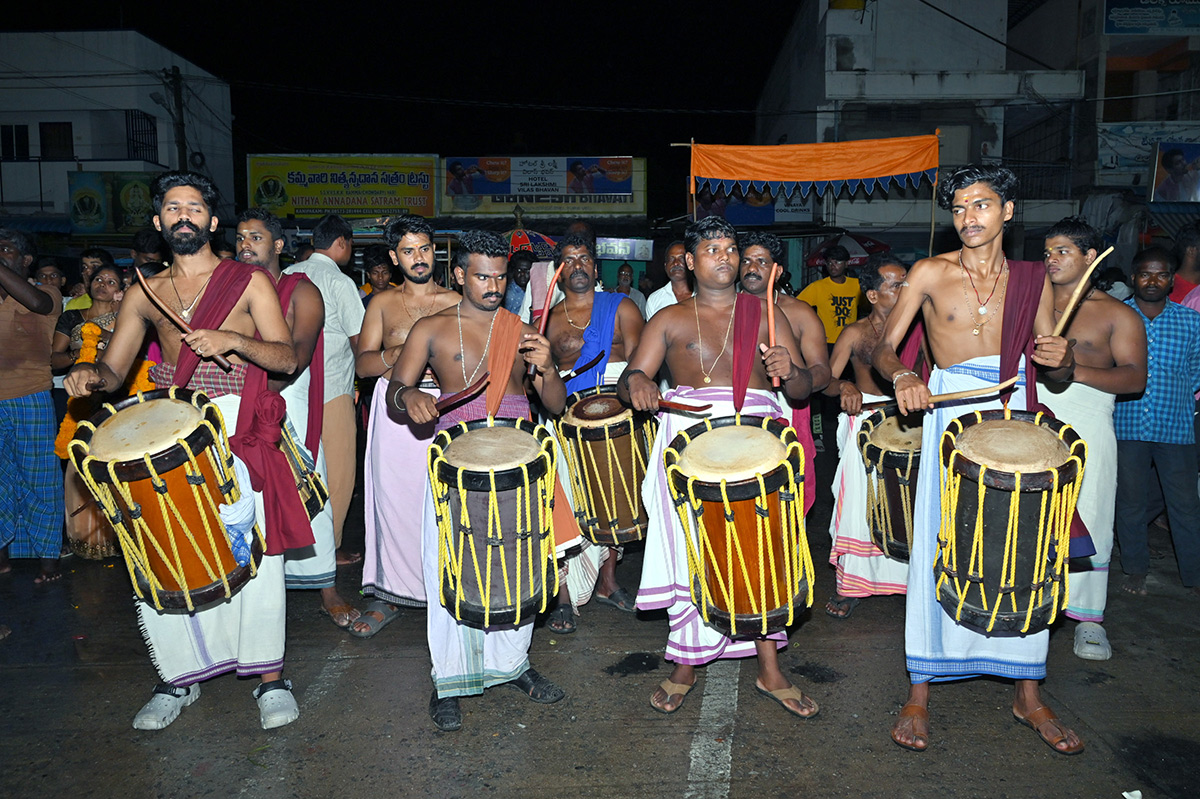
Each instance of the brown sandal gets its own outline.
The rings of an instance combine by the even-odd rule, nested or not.
[[[1058,749],[1057,744],[1067,739],[1067,735],[1061,732],[1064,728],[1061,724],[1055,725],[1061,733],[1056,737],[1052,738],[1048,737],[1041,732],[1040,727],[1047,722],[1059,719],[1054,711],[1045,706],[1041,706],[1025,717],[1020,716],[1014,707],[1013,716],[1015,721],[1034,730],[1043,741],[1057,753],[1065,755],[1076,755],[1084,750],[1085,746],[1082,739],[1077,746],[1065,749]]]
[[[891,736],[894,743],[903,748],[917,752],[925,752],[929,744],[928,717],[928,708],[922,705],[910,703],[904,705],[899,713],[899,717],[891,732]],[[916,734],[914,728],[914,738],[924,739],[924,746],[919,746],[902,742],[897,736],[897,728],[904,719],[911,719],[923,721],[926,725],[926,731],[924,735]]]
[[[655,704],[652,696],[650,702],[651,707],[657,711],[664,714],[672,714],[676,712],[683,706],[685,697],[695,685],[675,683],[668,679],[664,679],[659,687],[667,694],[668,703],[673,695],[680,695],[682,700],[672,709],[668,710]]]

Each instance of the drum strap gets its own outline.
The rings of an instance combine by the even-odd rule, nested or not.
[[[758,354],[759,333],[762,305],[762,301],[755,295],[747,293],[736,294],[733,342],[733,401],[735,409],[740,412],[743,407],[748,386]]]

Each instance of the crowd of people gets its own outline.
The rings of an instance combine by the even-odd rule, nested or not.
[[[703,403],[712,418],[740,413],[786,420],[810,462],[818,455],[822,406],[837,415],[831,558],[837,587],[824,612],[846,620],[866,597],[906,593],[907,698],[891,735],[897,745],[919,751],[928,747],[930,683],[984,674],[1014,680],[1013,714],[1060,754],[1081,752],[1085,744],[1041,699],[1049,632],[998,638],[959,625],[937,604],[931,568],[942,518],[937,464],[921,470],[914,489],[910,567],[878,550],[866,522],[867,486],[856,435],[871,402],[893,401],[901,414],[924,415],[922,451],[933,454],[950,420],[977,408],[1045,409],[1077,429],[1090,448],[1077,509],[1092,546],[1072,562],[1067,616],[1075,620],[1075,654],[1089,660],[1112,656],[1103,625],[1113,538],[1120,546],[1125,592],[1147,594],[1147,526],[1165,507],[1184,585],[1200,593],[1200,500],[1193,419],[1200,382],[1200,288],[1179,296],[1178,287],[1200,277],[1200,233],[1185,229],[1174,252],[1154,246],[1137,254],[1128,273],[1130,296],[1085,275],[1104,247],[1100,235],[1079,218],[1066,218],[1047,231],[1041,261],[1008,260],[1002,242],[1018,190],[1013,174],[1000,167],[965,167],[943,178],[936,192],[961,241],[961,248],[907,265],[889,253],[874,255],[851,276],[848,252],[837,246],[825,250],[825,275],[793,297],[775,287],[787,261],[783,243],[771,233],[736,230],[718,216],[698,220],[662,251],[666,285],[636,287],[627,263],[611,291],[600,290],[595,231],[586,223],[571,226],[553,252],[561,276],[546,320],[529,284],[536,260],[486,231],[459,234],[447,277],[438,276],[433,229],[419,216],[398,216],[362,255],[368,283],[360,286],[345,271],[354,254],[353,229],[343,218],[327,215],[312,230],[311,253],[286,266],[282,226],[268,210],[249,208],[236,221],[236,244],[225,258],[214,248],[216,193],[207,177],[166,172],[154,183],[154,236],[138,237],[131,255],[147,286],[134,284],[103,249],[84,251],[82,289],[66,290],[66,274],[54,263],[39,264],[32,236],[0,229],[0,328],[6,354],[1,366],[0,570],[10,571],[9,558],[41,558],[38,582],[58,580],[65,526],[88,500],[54,451],[61,424],[81,420],[95,398],[172,385],[203,391],[223,412],[233,453],[254,491],[265,546],[256,574],[231,598],[181,614],[138,602],[139,622],[161,681],[133,721],[137,729],[162,729],[199,697],[202,681],[230,671],[262,680],[254,693],[264,729],[288,724],[300,715],[284,671],[286,589],[319,589],[321,611],[355,638],[372,638],[407,609],[424,609],[432,668],[431,719],[444,732],[462,727],[461,698],[509,684],[537,703],[556,703],[565,691],[529,664],[533,624],[483,627],[465,624],[443,605],[435,492],[424,464],[434,436],[462,422],[494,417],[550,422],[564,415],[571,394],[605,384],[633,411],[660,414],[640,494],[649,521],[636,591],[620,584],[621,546],[582,542],[565,550],[546,627],[557,635],[574,633],[590,600],[623,612],[666,609],[671,673],[648,697],[652,708],[668,715],[682,707],[703,665],[721,657],[757,657],[757,692],[803,720],[818,715],[818,703],[790,681],[779,663],[786,632],[745,639],[718,632],[692,602],[687,529],[674,507],[663,464],[665,444],[698,417],[659,410],[663,402]],[[337,567],[356,560],[339,549],[357,473],[355,384],[366,400],[364,608],[355,608],[336,589]],[[284,429],[302,443],[330,497],[315,516],[296,511],[291,473],[255,446],[274,445]],[[117,554],[102,518],[69,541],[85,557]],[[937,393],[990,388],[1012,377],[1015,387],[947,405],[933,401]],[[554,526],[579,530],[562,475]]]

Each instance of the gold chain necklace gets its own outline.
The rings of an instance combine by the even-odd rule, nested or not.
[[[482,355],[471,375],[470,379],[467,378],[465,367],[465,350],[463,344],[463,337],[461,319],[461,301],[456,307],[456,313],[458,324],[458,331],[460,346],[460,365],[462,372],[464,388],[471,385],[474,381],[481,367],[487,358],[495,322],[498,313],[493,313],[488,335]]]
[[[965,305],[974,328],[972,332],[976,336],[980,335],[980,329],[998,315],[994,313],[984,317],[982,321],[977,321],[971,306],[967,292],[967,281],[968,271],[962,262],[961,249],[959,257]],[[1003,276],[1003,284],[1000,288],[1000,292],[996,305],[997,310],[1002,307],[1007,287],[1009,272],[1006,257],[1002,265],[1001,274],[997,276],[996,283],[993,287],[992,293],[989,297],[989,301],[996,291],[996,287],[1000,282]],[[981,303],[980,308],[981,313],[987,313],[986,303]]]
[[[563,303],[564,315],[570,326],[579,331],[584,331],[590,327],[590,315],[587,323],[581,327],[572,322],[566,306],[566,302],[564,299]]]
[[[734,318],[736,307],[736,300],[731,308],[729,321],[721,350],[709,369],[705,370],[703,363],[703,346],[701,329],[698,311],[698,303],[693,300],[693,305],[696,317],[698,338],[698,359],[700,363],[700,367],[703,377],[703,382],[707,384],[711,383],[711,372],[713,371],[726,350]]]
[[[193,310],[216,270],[211,273],[195,296],[192,302],[185,307],[176,286],[174,279],[174,265],[172,265],[169,277],[174,293],[175,293],[181,309],[181,316],[186,321],[190,321]]]
[[[437,300],[437,295],[435,294],[426,308],[418,308],[419,315],[414,316],[407,301],[408,293],[402,290],[402,304],[406,313],[410,319],[414,323],[420,319],[428,316]]]

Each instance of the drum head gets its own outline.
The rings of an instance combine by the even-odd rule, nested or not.
[[[184,438],[196,430],[203,418],[203,412],[188,402],[179,399],[161,398],[128,405],[102,422],[97,428],[90,442],[90,455],[99,460],[109,462],[141,460],[146,453],[153,455],[168,449],[180,438]]]
[[[787,450],[784,444],[777,436],[762,428],[738,425],[717,428],[704,432],[689,443],[681,452],[678,463],[680,471],[685,475],[705,482],[718,483],[723,479],[730,483],[754,478],[756,474],[767,474],[786,460]]]
[[[870,442],[881,450],[890,451],[920,451],[922,440],[922,425],[910,426],[906,423],[902,425],[902,419],[897,416],[888,416],[870,432]],[[917,417],[918,423],[921,417]]]
[[[531,433],[508,426],[494,426],[469,430],[456,438],[445,448],[443,457],[450,466],[484,473],[490,470],[501,471],[532,463],[538,458],[541,451],[536,438]]]
[[[1037,472],[1055,469],[1067,461],[1069,456],[1068,447],[1049,429],[1026,421],[998,419],[979,422],[965,428],[956,438],[956,447],[963,456],[987,468],[1010,472]]]
[[[632,418],[632,410],[624,406],[615,394],[602,393],[584,397],[568,408],[563,418],[563,422],[581,428],[602,428]]]

